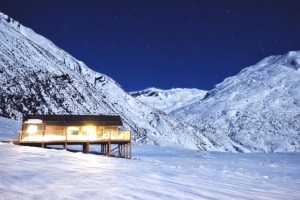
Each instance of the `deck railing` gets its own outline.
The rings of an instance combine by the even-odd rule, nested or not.
[[[19,142],[30,142],[61,141],[67,141],[65,142],[72,141],[130,141],[131,139],[131,131],[127,130],[123,131],[119,130],[120,131],[97,131],[95,135],[95,133],[91,134],[87,133],[77,134],[78,135],[67,134],[67,131],[59,130],[45,130],[43,131],[37,131],[34,133],[26,131],[19,131],[18,134],[19,134],[18,139]]]

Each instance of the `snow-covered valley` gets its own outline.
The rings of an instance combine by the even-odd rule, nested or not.
[[[299,104],[300,94],[298,90],[300,81],[299,67],[300,52],[291,52],[281,56],[271,56],[252,66],[245,69],[235,76],[226,79],[212,90],[208,92],[196,89],[173,89],[166,91],[154,88],[129,94],[115,81],[106,75],[95,72],[47,39],[22,25],[5,14],[0,13],[0,95],[0,116],[21,120],[24,114],[107,114],[120,115],[124,125],[123,129],[130,129],[133,133],[133,141],[142,143],[157,144],[161,146],[173,146],[212,151],[247,152],[300,152]]]
[[[106,75],[95,72],[47,40],[0,13],[0,41],[1,45],[0,66],[1,100],[0,115],[21,120],[23,114],[34,113],[48,114],[63,113],[89,114],[96,113],[121,115],[127,128],[134,130],[132,160],[105,157],[93,154],[74,153],[66,150],[47,149],[14,145],[0,142],[0,199],[163,199],[299,199],[300,193],[300,153],[239,153],[217,152],[215,150],[228,151],[259,151],[270,151],[267,146],[283,142],[278,150],[299,152],[299,125],[296,117],[289,125],[288,113],[292,118],[299,109],[297,87],[299,82],[295,81],[290,94],[277,87],[272,89],[278,79],[269,80],[266,86],[255,77],[250,81],[232,78],[219,85],[203,99],[205,91],[196,90],[174,89],[166,92],[156,89],[142,92],[140,98],[134,98],[127,93],[113,80]],[[237,130],[235,137],[226,135],[226,123],[229,115],[235,105],[248,105],[238,97],[242,94],[233,92],[237,85],[239,81],[255,86],[256,91],[263,91],[267,88],[286,98],[277,98],[274,105],[279,105],[283,102],[288,111],[280,110],[286,120],[281,123],[275,124],[273,128],[282,125],[283,129],[276,129],[277,133],[281,130],[287,130],[286,134],[275,138],[273,133],[266,136],[262,134],[257,136],[261,142],[252,146],[244,142],[250,134],[245,134],[248,121],[252,127],[256,119],[249,122],[247,113],[239,111],[234,113],[239,123],[230,130]],[[16,140],[21,126],[20,121],[0,117],[0,140]],[[288,84],[298,79],[298,60],[294,58],[292,68],[283,68],[291,79]],[[197,117],[205,105],[210,114],[205,113],[209,120]],[[257,74],[249,68],[240,74],[247,74]],[[169,112],[178,118],[176,119],[157,109]],[[91,146],[91,151],[98,152],[99,146]],[[226,102],[231,101],[224,109],[219,102]],[[222,96],[222,91],[229,91],[230,96]],[[212,120],[221,126],[216,128],[211,124]],[[182,118],[193,126],[178,121]],[[264,106],[273,99],[267,97]],[[291,86],[282,81],[280,86]],[[238,131],[241,123],[243,131]],[[80,150],[75,145],[72,150]],[[253,94],[249,98],[258,97]],[[150,106],[154,103],[158,107]],[[274,137],[271,141],[265,140]],[[266,145],[264,141],[271,142]]]

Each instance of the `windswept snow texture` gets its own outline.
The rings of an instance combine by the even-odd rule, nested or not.
[[[273,154],[260,153],[246,154],[199,152],[194,150],[178,149],[140,144],[135,143],[133,147],[133,160],[110,158],[92,154],[74,153],[63,150],[46,149],[13,145],[0,143],[0,185],[1,199],[107,199],[181,199],[258,199],[269,200],[284,199],[294,200],[300,197],[300,176],[299,172],[300,164],[300,155],[291,153]]]
[[[113,80],[107,76],[91,70],[87,66],[56,46],[49,40],[37,34],[32,30],[23,26],[4,14],[0,13],[0,116],[21,120],[24,114],[116,114],[121,116],[124,123],[124,128],[129,129],[133,131],[133,140],[145,143],[154,143],[160,145],[176,145],[196,149],[214,150],[213,145],[194,128],[186,124],[181,123],[175,119],[168,116],[162,112],[149,107],[137,100],[127,93]]]
[[[204,99],[174,111],[171,114],[182,120],[199,127],[204,135],[208,137],[221,150],[229,151],[278,152],[300,152],[300,51],[295,52],[290,52],[285,55],[268,57],[255,65],[242,70],[238,75],[226,79],[212,90],[208,92]]]
[[[142,102],[151,107],[156,109],[161,110],[166,113],[169,113],[177,109],[191,104],[195,102],[200,100],[206,95],[207,91],[200,90],[196,89],[178,88],[174,88],[169,90],[163,90],[155,88],[148,88],[150,89],[142,90],[143,91],[130,92],[131,95]]]

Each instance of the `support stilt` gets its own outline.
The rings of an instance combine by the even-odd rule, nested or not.
[[[83,153],[89,153],[89,142],[88,142],[84,144],[83,145]]]

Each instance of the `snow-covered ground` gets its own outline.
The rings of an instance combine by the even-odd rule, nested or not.
[[[132,160],[117,158],[110,158],[93,154],[73,153],[65,150],[45,149],[41,148],[20,146],[4,143],[0,143],[0,200],[15,199],[273,199],[300,199],[300,153],[276,153],[272,154],[262,153],[231,153],[209,152],[141,144],[133,143],[133,156]],[[10,138],[3,135],[3,131],[0,136],[6,139],[16,139],[16,134],[10,134]],[[90,149],[97,152],[99,147],[95,146]],[[12,131],[9,127],[8,131]]]
[[[0,143],[0,152],[1,156],[0,163],[0,199],[299,199],[300,193],[300,159],[299,154],[267,154],[263,153],[243,154],[203,152],[146,145],[133,144],[133,160],[113,158],[90,154],[74,153],[63,150],[45,149]]]

